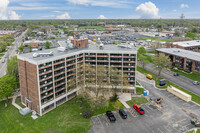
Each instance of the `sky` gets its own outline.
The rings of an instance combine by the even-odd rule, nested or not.
[[[200,10],[199,6],[200,4],[200,0],[152,0],[148,1],[144,0],[0,0],[0,20],[20,20],[43,19],[161,19],[159,18],[166,19],[178,19],[182,13],[184,14],[186,19],[200,19]]]

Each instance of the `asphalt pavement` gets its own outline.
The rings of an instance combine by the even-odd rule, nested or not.
[[[180,75],[178,76],[173,76],[173,74],[174,72],[167,70],[165,70],[161,72],[161,77],[162,77],[175,84],[191,92],[200,96],[200,85],[193,85],[193,80],[190,79]],[[146,65],[145,68],[147,70],[153,73],[157,74],[157,71],[156,73],[154,66],[153,68],[153,64],[150,63]]]
[[[6,74],[6,70],[7,64],[6,66],[7,59],[11,57],[16,55],[18,53],[16,51],[21,44],[22,42],[23,37],[25,34],[27,30],[23,32],[19,37],[15,38],[15,41],[13,46],[10,46],[10,48],[8,50],[2,58],[3,59],[5,59],[5,62],[4,63],[0,62],[0,77],[4,76]],[[7,58],[4,57],[7,56]]]

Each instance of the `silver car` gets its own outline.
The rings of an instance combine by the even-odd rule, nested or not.
[[[194,86],[195,85],[199,85],[199,82],[197,81],[193,81]]]

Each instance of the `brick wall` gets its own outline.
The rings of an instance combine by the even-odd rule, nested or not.
[[[28,97],[32,100],[32,104],[29,103],[29,108],[37,112],[38,113],[40,113],[39,102],[39,94],[38,89],[37,72],[37,66],[28,62],[20,60],[18,60],[19,62],[19,72],[20,84],[20,88],[22,97],[22,101],[25,105],[27,103],[26,98]]]
[[[71,43],[75,45],[76,48],[87,47],[88,47],[88,39],[83,39],[85,40],[71,40]]]

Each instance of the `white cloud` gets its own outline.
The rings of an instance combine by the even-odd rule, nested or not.
[[[177,12],[176,8],[175,10],[174,8],[173,12]]]
[[[70,19],[72,17],[70,17],[68,12],[65,12],[65,13],[61,15],[56,17],[58,19]]]
[[[135,4],[135,2],[131,2],[123,0],[108,0],[110,1],[106,0],[66,0],[69,2],[75,4],[83,5],[87,6],[91,5],[92,6],[101,6],[106,7],[121,8],[126,8],[130,7],[130,5],[129,7],[130,3],[133,4]]]
[[[104,15],[100,15],[97,19],[107,19]]]
[[[153,3],[149,1],[150,2],[146,2],[141,4],[137,7],[136,6],[136,10],[141,16],[141,18],[159,18],[160,16],[158,14],[159,10],[154,3]]]
[[[56,16],[54,15],[50,15],[46,16],[41,16],[44,18],[54,18]]]
[[[55,13],[61,13],[61,11],[52,11]]]
[[[0,4],[1,2],[0,7],[0,20],[4,20],[8,19],[7,14],[7,9],[9,2],[9,0],[0,0]]]
[[[10,14],[9,19],[12,20],[19,20],[21,16],[20,16],[14,11],[9,11],[9,16]]]
[[[16,20],[20,19],[21,15],[20,17],[15,11],[9,10],[8,9],[8,4],[11,2],[8,0],[0,0],[0,20],[7,20],[8,18],[11,20]],[[9,17],[8,16],[9,14]]]
[[[189,8],[188,4],[182,4],[181,3],[180,8]]]

